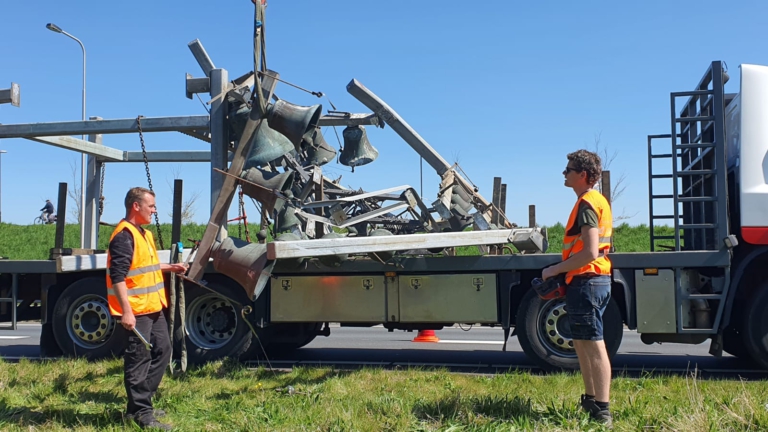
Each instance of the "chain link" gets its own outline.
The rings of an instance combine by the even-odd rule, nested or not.
[[[100,179],[99,202],[99,217],[103,216],[104,202],[105,198],[103,194],[104,183],[105,177],[105,173],[106,163],[102,162],[101,169]]]
[[[149,189],[150,191],[154,192],[150,173],[149,164],[147,156],[141,123],[141,119],[143,116],[139,115],[137,118],[137,123],[143,158]],[[154,216],[160,248],[162,251],[164,248],[164,244],[161,230],[159,220],[158,214],[159,213],[155,212]]]

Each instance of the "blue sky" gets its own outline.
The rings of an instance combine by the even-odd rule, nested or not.
[[[528,204],[536,204],[538,223],[550,225],[566,219],[575,197],[563,187],[562,174],[568,152],[593,145],[596,134],[610,151],[619,151],[611,167],[613,178],[626,174],[627,190],[614,207],[614,213],[630,215],[629,224],[648,223],[646,135],[669,132],[669,93],[694,88],[712,60],[726,60],[732,78],[726,90],[738,92],[738,65],[744,63],[766,64],[765,21],[768,3],[707,1],[689,2],[651,1],[638,2],[396,1],[391,2],[270,0],[267,10],[267,64],[285,79],[312,90],[324,92],[340,111],[367,112],[366,108],[346,92],[345,85],[354,77],[385,100],[449,162],[457,162],[490,201],[494,175],[507,184],[507,212],[511,220],[526,225]],[[87,115],[109,119],[206,114],[201,102],[184,98],[184,74],[203,75],[186,44],[199,37],[217,67],[227,68],[232,79],[252,69],[252,3],[246,0],[105,2],[40,0],[32,2],[5,2],[0,30],[0,89],[21,84],[22,107],[0,105],[0,124],[79,120],[81,115],[81,51],[74,41],[44,29],[50,21],[82,40],[87,50]],[[26,140],[0,140],[2,155],[2,222],[30,224],[47,198],[55,201],[58,182],[73,182],[73,167],[79,180],[79,154]],[[389,128],[368,128],[369,139],[381,154],[374,163],[352,170],[339,164],[326,165],[325,172],[346,186],[374,190],[408,183],[420,190],[419,156]],[[187,193],[200,192],[195,220],[202,223],[208,219],[209,164],[155,164],[150,166],[162,221],[170,223],[172,173],[179,172]],[[116,222],[123,216],[122,199],[130,186],[146,186],[143,164],[108,164],[105,186],[105,221]],[[148,150],[205,150],[208,144],[177,133],[147,134]],[[303,105],[329,103],[281,84],[276,89],[281,98]],[[104,136],[105,145],[123,150],[141,150],[137,134]],[[438,189],[439,177],[424,163],[423,199],[431,204]],[[327,142],[339,148],[332,129],[324,130]],[[249,202],[248,214],[257,214]]]

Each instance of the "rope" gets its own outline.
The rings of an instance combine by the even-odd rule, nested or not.
[[[142,153],[149,189],[150,191],[154,192],[150,173],[149,164],[147,156],[141,123],[141,119],[144,116],[139,115],[137,118],[137,122],[140,141],[141,145]],[[161,250],[164,250],[164,244],[162,234],[160,227],[159,219],[157,211],[154,215],[158,238]]]

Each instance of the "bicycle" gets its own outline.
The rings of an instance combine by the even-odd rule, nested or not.
[[[45,213],[41,213],[41,215],[35,218],[33,222],[34,225],[52,224],[55,223],[56,218],[54,214],[53,220],[54,219],[53,221],[52,221],[48,219],[48,215]]]

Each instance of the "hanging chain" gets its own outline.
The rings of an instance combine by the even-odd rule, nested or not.
[[[106,163],[102,162],[101,168],[100,179],[99,202],[99,217],[103,216],[104,202],[105,198],[103,194],[104,183],[105,177],[105,173]]]
[[[247,215],[245,209],[242,186],[241,184],[239,194],[239,207],[238,230],[238,237],[241,237],[240,230],[241,226],[239,225],[242,223],[244,224],[245,236],[246,241],[250,243],[251,242],[247,219]]]
[[[238,213],[238,238],[242,239],[242,234],[241,230],[242,226],[243,208],[243,196],[242,185],[240,185],[238,194],[239,198]]]
[[[143,158],[144,163],[148,182],[149,190],[153,192],[153,188],[152,183],[149,166],[141,124],[141,119],[143,116],[139,115],[137,118],[137,123]],[[157,211],[155,214],[155,222],[161,251],[164,249],[164,244],[162,234],[160,227],[159,219]]]

